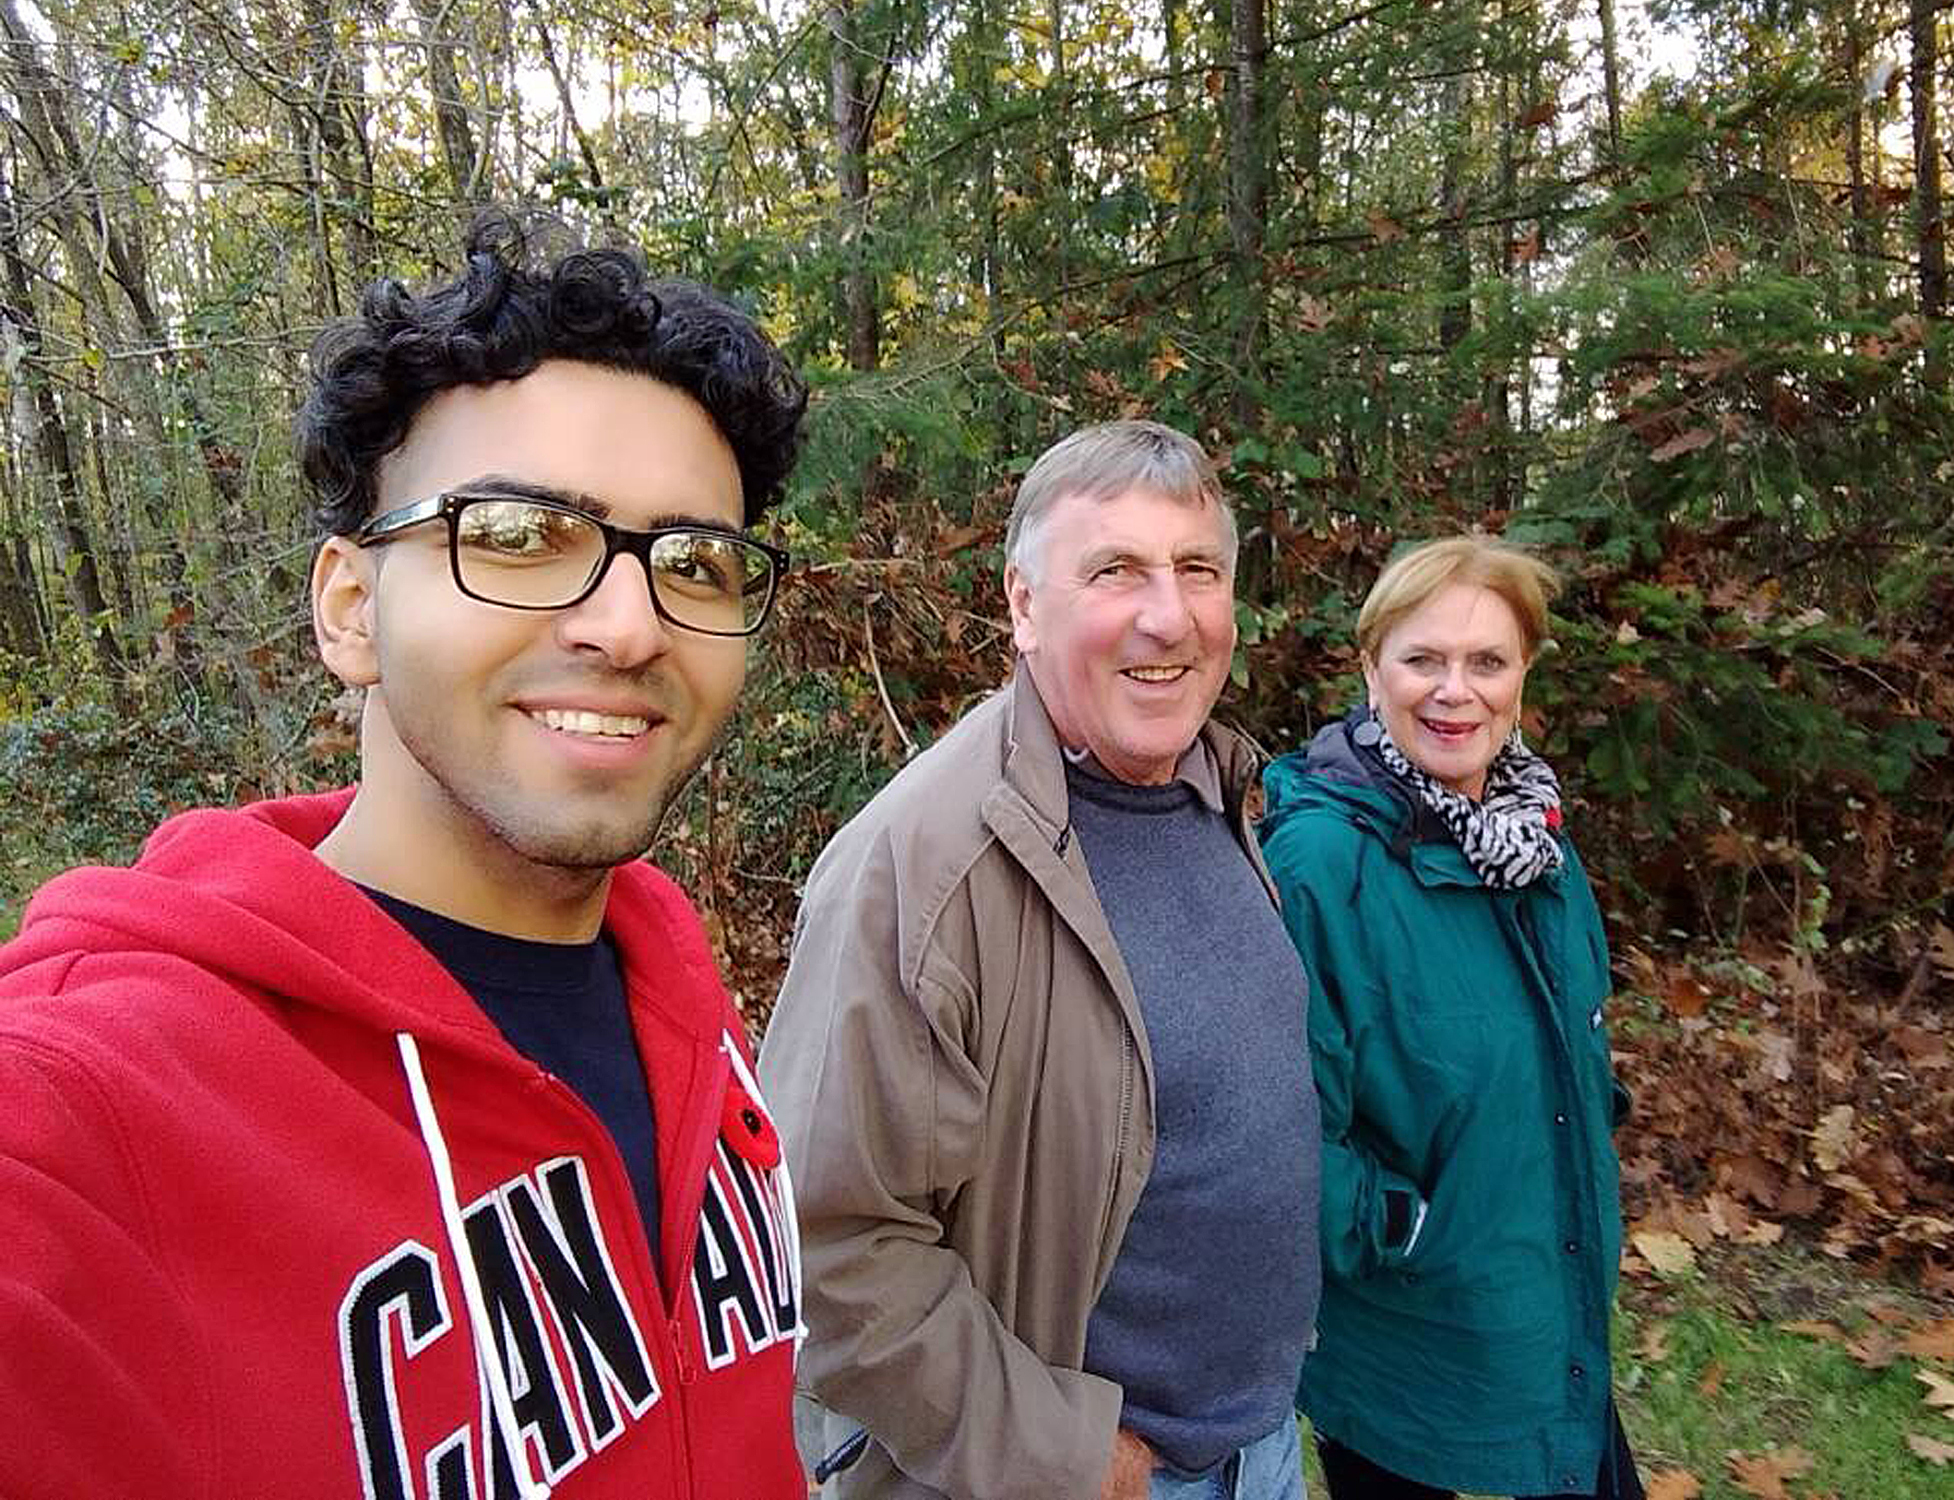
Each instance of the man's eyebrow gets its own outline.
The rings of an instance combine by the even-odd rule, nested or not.
[[[608,520],[614,513],[614,507],[609,503],[589,494],[499,474],[488,474],[452,487],[450,493],[540,500],[559,504],[601,520]],[[743,529],[714,517],[703,517],[677,512],[662,512],[649,517],[644,528],[621,528],[625,530],[656,530],[672,527],[684,527],[736,537],[745,536]]]
[[[1091,573],[1113,562],[1139,562],[1138,554],[1131,548],[1117,543],[1107,543],[1088,548],[1079,555],[1078,570],[1083,574]]]
[[[451,487],[451,493],[529,499],[551,502],[603,519],[611,514],[612,508],[608,503],[583,492],[566,490],[545,484],[502,474],[490,473]]]
[[[1144,557],[1132,547],[1119,543],[1107,543],[1087,550],[1081,554],[1079,566],[1081,572],[1091,572],[1112,562],[1128,562],[1143,566],[1149,565]],[[1176,551],[1172,560],[1176,565],[1192,562],[1207,562],[1226,569],[1226,554],[1224,548],[1202,544],[1191,544]]]

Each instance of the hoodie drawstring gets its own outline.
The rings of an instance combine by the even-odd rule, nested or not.
[[[774,1170],[781,1197],[781,1207],[787,1241],[788,1273],[795,1306],[796,1326],[793,1332],[796,1357],[808,1333],[803,1312],[801,1252],[797,1212],[791,1178],[784,1155]],[[750,1100],[772,1120],[773,1115],[761,1092],[756,1078],[748,1066],[738,1043],[730,1031],[722,1031],[722,1049],[728,1058],[740,1085]]]
[[[476,1348],[478,1372],[488,1383],[491,1409],[507,1450],[521,1500],[547,1500],[553,1489],[531,1475],[528,1454],[515,1418],[506,1372],[498,1355],[491,1322],[474,1259],[469,1250],[455,1186],[450,1155],[436,1115],[415,1039],[404,1030],[396,1036],[424,1147],[431,1166],[447,1239],[458,1270]]]

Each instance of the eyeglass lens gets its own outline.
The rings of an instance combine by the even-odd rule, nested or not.
[[[534,608],[559,608],[578,600],[590,586],[607,553],[604,531],[594,520],[564,510],[520,500],[482,499],[467,501],[454,515],[455,558],[460,583],[468,592],[491,602]],[[772,560],[764,551],[738,538],[705,531],[678,531],[657,536],[651,541],[649,575],[659,606],[676,623],[704,631],[737,634],[750,630],[767,607]]]

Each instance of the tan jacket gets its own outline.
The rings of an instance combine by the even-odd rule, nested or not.
[[[1154,1158],[1151,1066],[1138,1001],[1070,829],[1060,747],[1027,671],[1022,671],[902,772],[830,842],[810,876],[783,991],[761,1053],[760,1078],[786,1146],[802,1222],[807,1341],[799,1379],[829,1410],[830,1443],[865,1425],[878,1441],[828,1488],[837,1499],[1093,1500],[1108,1467],[1122,1402],[1118,1385],[1080,1371],[1087,1324]],[[1245,741],[1211,724],[1202,734],[1216,754],[1229,815],[1246,854],[1269,883],[1241,804],[1256,764]]]

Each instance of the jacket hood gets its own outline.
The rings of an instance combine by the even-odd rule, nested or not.
[[[1288,820],[1308,810],[1329,810],[1387,843],[1393,855],[1418,867],[1424,877],[1442,876],[1478,883],[1465,864],[1442,820],[1391,773],[1374,744],[1361,744],[1354,731],[1370,719],[1370,711],[1360,705],[1318,731],[1303,750],[1278,757],[1264,772],[1266,807],[1258,832],[1264,846]]]
[[[337,823],[353,798],[350,789],[260,802],[238,809],[201,809],[180,814],[156,828],[132,867],[80,867],[52,880],[29,902],[18,938],[0,949],[0,976],[63,955],[150,952],[178,957],[234,985],[326,1011],[389,1033],[402,1031],[484,1058],[513,1058],[497,1030],[434,958],[359,889],[315,857],[313,849]],[[669,882],[648,866],[634,863],[615,872],[607,918],[626,931],[672,932],[663,897]],[[711,988],[719,987],[709,954],[681,941],[657,961],[708,968]],[[636,957],[619,947],[628,974]]]
[[[1374,746],[1358,745],[1351,732],[1368,718],[1367,710],[1360,707],[1351,709],[1344,718],[1322,726],[1301,752],[1292,752],[1273,761],[1264,774],[1266,804],[1263,839],[1304,808],[1335,807],[1392,840],[1418,821],[1418,808],[1408,791],[1393,777]]]

